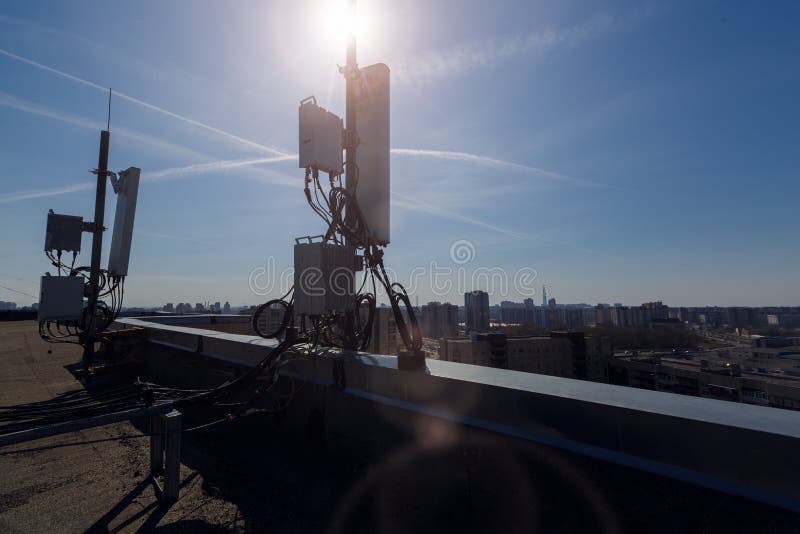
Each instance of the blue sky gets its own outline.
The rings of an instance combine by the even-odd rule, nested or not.
[[[459,302],[457,272],[495,267],[512,275],[522,268],[535,269],[536,301],[542,284],[561,302],[643,302],[659,298],[669,305],[796,305],[800,303],[798,228],[800,89],[800,6],[795,2],[445,2],[361,0],[360,65],[385,61],[392,70],[392,241],[385,258],[405,283],[417,268],[454,268],[450,294],[435,295],[427,278],[415,285],[418,298]],[[116,171],[134,165],[143,169],[126,300],[128,305],[227,300],[237,305],[265,301],[249,288],[253,270],[290,267],[293,237],[319,233],[322,224],[305,203],[297,160],[297,103],[313,93],[322,105],[343,116],[345,86],[335,66],[344,62],[344,40],[330,23],[328,0],[264,2],[4,2],[0,8],[0,165],[0,285],[36,295],[39,275],[49,267],[42,253],[47,209],[91,218],[94,197],[87,170],[96,166],[99,129],[106,120],[106,87],[113,87],[110,167]],[[469,240],[475,257],[463,266],[450,259],[452,244]],[[0,298],[25,304],[35,299],[0,288]],[[510,287],[507,296],[495,291],[491,302],[523,298]],[[88,234],[79,261],[89,263]],[[109,193],[109,225],[115,199]]]

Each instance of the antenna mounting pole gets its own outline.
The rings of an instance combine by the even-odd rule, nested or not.
[[[345,187],[349,193],[355,194],[355,189],[358,179],[357,175],[356,148],[358,143],[356,117],[356,89],[359,73],[356,57],[356,47],[355,24],[352,23],[347,39],[346,65],[341,69],[346,81],[346,111],[345,115],[346,123],[345,147],[346,153],[345,178]],[[356,12],[356,0],[348,0],[349,15],[354,21]],[[345,214],[346,221],[352,225],[351,214]]]
[[[85,334],[83,358],[84,376],[86,380],[90,379],[89,370],[94,357],[94,346],[96,335],[96,315],[99,292],[99,280],[102,244],[102,237],[104,229],[104,213],[106,194],[106,183],[108,171],[108,159],[110,135],[109,130],[102,130],[100,140],[94,221],[93,222],[92,250],[88,297],[87,326]]]

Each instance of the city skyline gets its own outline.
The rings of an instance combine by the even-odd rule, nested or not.
[[[212,298],[198,297],[186,298],[185,296],[179,299],[164,300],[160,302],[154,302],[139,304],[124,305],[121,309],[161,309],[167,304],[171,303],[176,306],[182,303],[190,303],[193,307],[198,303],[211,306],[216,302],[227,303],[232,308],[246,308],[254,306],[263,299],[257,298],[241,301],[233,301],[219,297]],[[700,305],[686,305],[678,303],[667,303],[667,307],[671,309],[687,308],[691,309],[714,308],[734,308],[759,309],[782,308],[798,308],[800,305],[796,304],[775,305],[771,304],[750,306],[746,305],[723,305],[712,303]],[[638,307],[648,302],[622,302],[605,299],[607,300],[593,303],[583,300],[572,302],[557,301],[556,307],[577,307],[594,308],[599,305],[607,307]],[[517,306],[523,306],[528,298],[516,300],[504,297],[494,302],[490,296],[489,304],[490,308],[501,308],[505,304],[511,304]],[[420,304],[414,306],[418,308],[433,303],[453,305],[463,308],[463,294],[460,299],[452,301],[445,299],[420,300]],[[5,305],[15,304],[16,309],[29,308],[38,304],[35,300],[31,302],[11,299],[7,301],[0,301],[0,309]],[[534,302],[530,306],[538,308],[544,307]],[[385,307],[385,302],[379,303]]]
[[[398,237],[386,252],[401,281],[421,263],[457,267],[449,256],[451,243],[468,238],[476,246],[471,268],[536,269],[538,280],[565,301],[642,303],[660,299],[686,306],[791,306],[800,302],[793,200],[798,193],[794,96],[800,88],[800,76],[792,66],[798,41],[794,26],[798,7],[791,2],[732,6],[683,2],[655,6],[613,1],[587,9],[508,2],[500,6],[364,2],[377,24],[398,24],[393,37],[376,29],[359,41],[362,64],[384,59],[392,70],[392,235]],[[98,131],[106,122],[106,87],[112,87],[111,164],[115,170],[138,164],[144,171],[125,305],[155,305],[174,293],[195,303],[212,286],[233,303],[253,303],[267,299],[248,290],[248,275],[273,255],[281,265],[291,265],[291,239],[316,228],[303,203],[302,176],[295,161],[296,131],[297,96],[325,86],[319,103],[341,114],[342,88],[334,65],[343,61],[344,47],[315,26],[309,44],[298,30],[316,4],[252,4],[238,10],[209,3],[195,19],[183,17],[190,4],[111,6],[99,2],[73,5],[10,3],[0,10],[0,66],[7,74],[0,83],[0,115],[3,155],[0,224],[9,229],[3,243],[16,253],[0,259],[0,285],[35,295],[39,276],[49,268],[40,255],[45,210],[89,216],[93,199],[88,170],[96,164]],[[460,25],[442,28],[434,22],[454,8],[463,15]],[[154,37],[146,40],[119,37],[140,35],[145,26]],[[216,25],[218,10],[224,10],[229,26]],[[0,300],[18,300],[8,289],[0,289]],[[436,295],[421,290],[420,301],[437,300]],[[97,33],[94,28],[112,26],[115,32]],[[84,239],[83,263],[88,262],[88,241]],[[491,297],[493,303],[517,296]]]

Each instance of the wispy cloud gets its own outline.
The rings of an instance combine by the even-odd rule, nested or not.
[[[598,183],[531,166],[464,152],[420,149],[412,149],[396,148],[390,150],[393,155],[420,157],[425,157],[465,162],[497,167],[502,167],[533,174],[543,177],[561,181],[568,182],[578,185],[602,185]]]
[[[302,188],[303,184],[303,179],[296,176],[290,176],[265,167],[260,168],[248,167],[243,167],[243,176],[258,183],[268,185],[277,185],[292,188]]]
[[[631,9],[622,14],[599,13],[579,23],[560,28],[544,28],[529,33],[465,42],[443,49],[417,53],[409,60],[396,62],[392,72],[401,80],[413,84],[417,84],[461,73],[475,68],[491,66],[493,63],[522,55],[544,55],[552,51],[570,48],[626,28],[652,16],[657,11],[653,5],[646,5],[636,9]]]
[[[287,156],[287,152],[252,141],[237,135],[163,108],[119,91],[114,91],[114,96],[133,103],[145,108],[162,114],[199,128],[215,133],[239,144],[264,151],[279,156]],[[68,73],[43,64],[0,48],[0,54],[53,74],[75,82],[91,88],[107,92],[108,88],[80,77]]]
[[[100,45],[84,36],[84,35],[67,32],[60,29],[44,25],[34,20],[25,19],[2,14],[0,14],[0,23],[26,28],[41,33],[35,37],[39,38],[68,38],[88,47],[99,47]]]
[[[155,83],[192,89],[199,85],[205,87],[212,86],[235,95],[255,96],[261,99],[264,95],[263,88],[258,90],[242,84],[223,79],[201,75],[195,72],[185,70],[182,65],[168,61],[162,56],[157,63],[145,62],[136,54],[128,54],[102,41],[102,36],[93,35],[101,38],[99,41],[89,38],[83,34],[70,32],[56,27],[43,24],[35,20],[9,16],[0,14],[0,23],[23,29],[29,42],[46,41],[52,45],[58,44],[85,58],[91,55],[101,64],[124,64],[127,72],[135,72]]]
[[[515,239],[522,239],[528,237],[524,234],[512,231],[472,217],[467,216],[461,213],[449,210],[440,206],[436,206],[406,195],[394,191],[392,194],[393,199],[391,203],[395,206],[407,210],[420,212],[453,220],[466,223],[494,231]]]
[[[218,245],[220,242],[206,239],[200,239],[192,237],[170,234],[159,233],[140,230],[136,230],[137,237],[141,237],[159,240],[163,240],[172,241],[193,243],[209,245]]]

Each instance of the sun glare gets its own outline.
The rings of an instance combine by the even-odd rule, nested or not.
[[[352,0],[323,0],[323,4],[319,9],[317,22],[318,30],[329,38],[332,43],[343,44],[349,35],[355,35],[358,40],[364,39],[368,25],[365,16],[363,6],[354,7]]]

